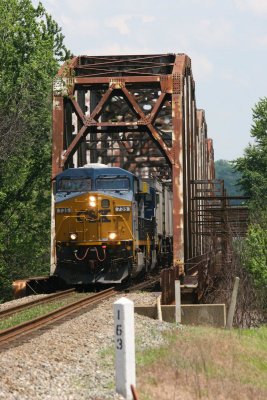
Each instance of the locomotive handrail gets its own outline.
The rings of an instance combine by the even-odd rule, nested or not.
[[[77,216],[64,216],[63,219],[60,224],[56,232],[56,237],[58,233],[60,231],[61,227],[66,220],[72,218],[77,218]],[[81,218],[84,216],[79,216],[79,218]]]
[[[122,219],[126,226],[129,232],[132,239],[133,241],[134,239],[133,232],[131,230],[127,222],[124,217],[120,214],[119,215],[117,214],[108,214],[104,216],[109,217],[120,217]]]
[[[70,215],[72,216],[64,216],[63,219],[60,224],[57,231],[56,230],[56,235],[57,235],[61,228],[61,227],[65,221],[72,218],[73,220],[73,218],[78,219],[76,218],[83,219],[85,220],[82,222],[86,221],[86,217],[83,215],[78,215],[80,216],[74,215]],[[94,220],[92,221],[99,221],[96,219]]]

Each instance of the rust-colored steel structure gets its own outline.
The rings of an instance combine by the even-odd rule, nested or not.
[[[207,133],[204,112],[196,110],[195,83],[192,74],[190,58],[184,54],[156,54],[158,55],[93,57],[87,56],[76,57],[62,67],[54,84],[53,125],[53,176],[71,166],[81,166],[90,162],[100,162],[114,166],[119,166],[142,176],[157,176],[172,185],[174,206],[173,213],[173,265],[183,269],[184,260],[197,254],[199,249],[197,241],[192,239],[190,222],[191,216],[191,180],[206,179],[209,166],[207,160]]]
[[[53,178],[64,169],[71,167],[79,167],[89,163],[102,163],[123,168],[142,177],[157,177],[173,188],[173,268],[178,271],[178,276],[184,275],[185,262],[210,252],[212,246],[215,242],[212,229],[206,234],[208,221],[218,216],[214,210],[210,213],[210,200],[206,196],[214,196],[214,183],[215,176],[212,140],[207,138],[207,127],[204,110],[196,110],[195,83],[193,77],[190,58],[184,54],[157,54],[153,55],[83,56],[76,57],[62,66],[54,82],[53,115],[53,143],[52,170]],[[55,247],[53,242],[54,228],[52,223],[52,265],[54,261]],[[52,206],[52,222],[54,218]]]

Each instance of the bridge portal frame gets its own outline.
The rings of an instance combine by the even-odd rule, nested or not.
[[[73,156],[77,155],[77,167],[86,164],[88,148],[92,154],[98,152],[96,144],[85,142],[88,136],[95,139],[98,131],[113,132],[119,130],[123,132],[136,127],[146,132],[150,143],[142,148],[142,157],[154,165],[154,170],[160,170],[163,164],[169,168],[173,192],[173,266],[179,270],[179,275],[184,274],[184,260],[200,255],[204,249],[203,238],[198,231],[201,227],[200,221],[191,222],[196,212],[192,199],[197,193],[202,194],[203,185],[199,188],[194,182],[214,178],[214,169],[212,141],[207,139],[207,128],[204,111],[196,109],[195,88],[190,59],[186,54],[160,54],[156,55],[89,57],[85,56],[75,57],[61,67],[54,82],[53,105],[53,125],[52,180],[59,173],[73,164]],[[102,121],[101,116],[113,95],[124,99],[136,119],[132,121]],[[160,88],[149,113],[145,113],[130,88],[139,88],[143,86],[147,88],[156,86]],[[166,141],[156,125],[157,119],[167,103],[171,108],[171,140]],[[131,148],[124,137],[119,146],[131,161],[127,169],[134,170],[138,164],[138,154],[132,157]],[[85,92],[96,88],[104,88],[98,98],[91,99],[89,113],[85,105]],[[53,221],[54,215],[52,209],[52,265],[55,260],[54,231]],[[104,143],[101,147],[102,157],[108,159],[108,151]],[[152,143],[160,152],[154,157],[150,157]],[[73,113],[78,122],[73,134]]]

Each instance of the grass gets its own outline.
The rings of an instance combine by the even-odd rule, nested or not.
[[[267,326],[251,330],[235,330],[229,331],[205,327],[187,327],[181,330],[176,330],[166,336],[167,345],[162,347],[145,351],[137,354],[137,377],[139,395],[141,400],[151,400],[160,398],[166,400],[173,399],[236,399],[267,399]]]
[[[53,311],[63,306],[64,302],[60,301],[55,303],[55,302],[34,307],[25,310],[12,315],[1,320],[0,321],[0,330],[4,330],[22,323],[36,318]]]
[[[101,367],[104,368],[113,368],[115,361],[114,346],[108,346],[103,349],[99,350],[100,357],[101,361]]]
[[[33,306],[25,310],[20,311],[8,317],[3,317],[0,321],[0,330],[3,330],[31,320],[46,314],[66,305],[75,300],[77,296],[73,296],[71,297],[67,297],[58,301],[54,301],[50,303]]]

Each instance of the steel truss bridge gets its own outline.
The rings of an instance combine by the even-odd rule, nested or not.
[[[232,200],[237,200],[227,196],[223,181],[215,180],[213,142],[207,136],[207,127],[204,110],[197,109],[195,94],[195,82],[193,78],[190,58],[184,54],[157,54],[153,55],[109,56],[83,56],[75,57],[63,65],[54,81],[53,116],[53,143],[52,170],[53,178],[64,169],[71,167],[79,167],[89,163],[102,163],[123,168],[142,177],[156,177],[173,188],[173,267],[163,277],[163,286],[166,286],[166,303],[174,293],[169,293],[174,284],[173,279],[184,277],[184,286],[197,286],[200,298],[207,274],[211,274],[231,263],[231,245],[233,238],[243,236],[247,225],[247,207],[241,204],[246,198],[239,198],[239,205],[233,205]],[[52,240],[52,260],[54,248]],[[52,222],[52,239],[54,235]]]

